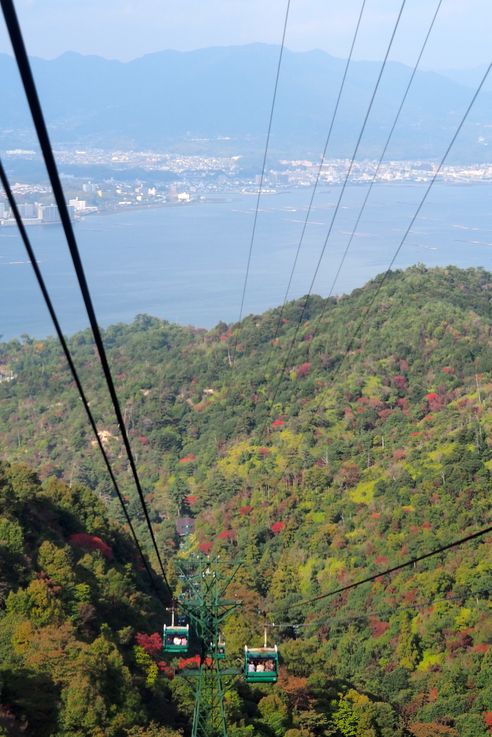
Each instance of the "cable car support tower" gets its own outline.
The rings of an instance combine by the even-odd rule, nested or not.
[[[192,629],[197,635],[200,655],[199,668],[184,669],[180,674],[195,681],[195,695],[192,733],[192,737],[227,737],[227,731],[224,701],[225,692],[232,679],[242,673],[241,669],[223,667],[222,662],[225,656],[225,645],[222,641],[221,632],[225,619],[242,604],[239,600],[225,598],[226,591],[236,574],[241,564],[224,580],[219,576],[217,561],[206,559],[202,562],[180,563],[181,576],[185,581],[186,589],[180,596],[180,605],[187,615]]]

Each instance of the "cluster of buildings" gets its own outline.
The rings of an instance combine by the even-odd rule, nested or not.
[[[174,173],[178,175],[191,171],[207,173],[214,172],[223,172],[230,173],[238,170],[242,157],[238,155],[227,156],[203,154],[190,154],[168,153],[149,150],[107,150],[95,148],[80,150],[80,149],[56,149],[56,158],[60,165],[64,165],[108,167],[117,166],[120,171],[126,169],[141,169],[149,171]]]
[[[42,204],[38,202],[32,203],[22,203],[18,204],[19,213],[22,218],[24,225],[46,225],[60,223],[60,216],[58,206],[54,204]],[[98,211],[97,207],[88,207],[86,201],[76,198],[69,200],[68,205],[69,214],[73,220],[83,215],[90,214]],[[12,212],[7,204],[0,202],[0,226],[15,226],[16,222]]]
[[[319,160],[297,159],[285,159],[272,162],[261,178],[255,165],[241,160],[241,156],[184,155],[145,151],[105,151],[100,149],[74,150],[67,149],[56,152],[58,161],[69,169],[71,165],[97,167],[101,176],[99,184],[69,172],[62,173],[70,215],[75,220],[91,213],[112,212],[123,209],[182,204],[230,193],[245,194],[257,194],[261,180],[263,194],[272,194],[287,189],[312,186],[318,178],[322,185],[329,186],[342,184],[350,165],[350,184],[368,184],[373,178],[382,183],[411,182],[429,182],[436,172],[436,164],[428,161],[385,161],[380,164],[375,160],[350,161],[342,158],[325,160],[319,173]],[[58,209],[52,202],[52,194],[48,184],[15,183],[12,188],[25,225],[47,225],[61,222]],[[492,181],[492,164],[477,165],[445,165],[439,172],[439,181],[462,184]],[[0,226],[14,226],[15,221],[6,201],[0,197]],[[15,150],[6,153],[15,158],[35,155],[31,151]],[[141,178],[135,179],[137,169],[141,174]]]
[[[436,173],[437,164],[432,162],[408,160],[385,161],[380,164],[375,160],[363,160],[351,162],[347,159],[334,159],[324,161],[319,177],[320,182],[329,185],[342,183],[346,176],[349,166],[351,166],[350,183],[368,183],[375,177],[377,182],[429,182]],[[271,170],[268,174],[270,181],[275,181],[292,186],[311,186],[318,176],[319,166],[319,161],[304,160],[280,160],[275,170]],[[467,165],[444,165],[439,172],[439,181],[465,184],[477,182],[492,181],[492,165],[484,164],[479,166]]]

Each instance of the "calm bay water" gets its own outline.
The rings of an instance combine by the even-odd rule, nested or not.
[[[213,201],[88,217],[74,226],[100,325],[132,320],[136,314],[147,313],[183,324],[210,327],[222,320],[230,323],[238,316],[256,197],[249,195],[232,195]],[[396,269],[420,262],[430,265],[482,266],[492,270],[492,185],[442,185],[435,186],[395,264]],[[282,302],[311,193],[308,188],[262,197],[243,314],[259,313]],[[425,184],[376,186],[333,293],[339,294],[360,286],[387,267],[423,193]],[[38,338],[54,332],[16,228],[0,228],[0,333],[5,340],[26,333]],[[65,332],[71,333],[88,326],[61,227],[30,227],[30,236]],[[320,190],[313,209],[289,297],[299,297],[308,291],[340,189],[332,187]],[[366,191],[365,186],[348,187],[325,253],[313,292],[324,295],[328,292]]]

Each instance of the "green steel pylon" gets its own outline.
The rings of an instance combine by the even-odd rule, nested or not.
[[[192,737],[227,737],[227,730],[224,703],[224,694],[223,675],[219,667],[215,666],[208,668],[200,666],[196,676],[195,698],[192,733]]]
[[[239,600],[223,598],[239,567],[238,565],[230,576],[222,580],[217,569],[217,561],[205,560],[180,565],[187,589],[180,597],[182,607],[188,616],[192,627],[198,638],[200,650],[200,668],[182,670],[182,676],[196,679],[192,737],[227,737],[227,729],[224,702],[225,684],[230,678],[242,673],[238,668],[223,668],[219,653],[220,631],[224,621],[240,604]]]

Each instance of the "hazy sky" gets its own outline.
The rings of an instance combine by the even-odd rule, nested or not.
[[[256,41],[279,43],[287,0],[17,0],[17,6],[29,51],[33,55],[52,58],[68,50],[126,60],[163,49],[187,50],[214,45],[242,44]],[[492,0],[444,0],[429,48],[422,65],[432,69],[469,68],[490,62],[492,42]],[[291,10],[286,43],[287,47],[297,51],[319,48],[341,57],[346,57],[355,22],[362,0],[291,0]],[[355,58],[380,59],[401,0],[367,0],[364,24]],[[438,0],[408,0],[392,58],[411,64]],[[0,28],[0,51],[10,51],[2,20]]]

